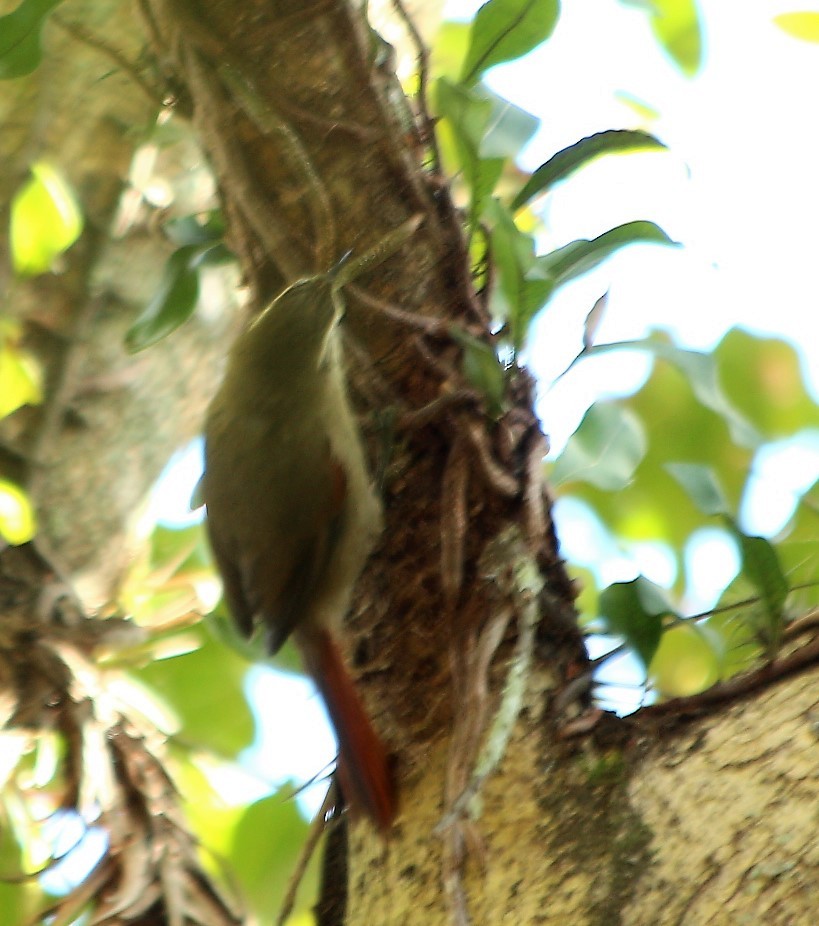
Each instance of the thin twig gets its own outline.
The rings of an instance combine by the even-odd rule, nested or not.
[[[436,318],[431,318],[402,309],[394,304],[376,297],[357,286],[351,283],[346,285],[345,291],[349,293],[365,307],[381,314],[407,327],[421,331],[426,335],[443,337],[449,334],[449,323]]]
[[[445,393],[418,409],[406,412],[399,417],[398,424],[399,428],[409,430],[420,430],[428,425],[441,420],[448,413],[466,406],[476,407],[480,405],[480,396],[474,390],[466,389],[460,389]]]
[[[164,96],[158,88],[145,79],[135,65],[126,58],[124,54],[108,44],[104,40],[81,24],[67,20],[60,13],[54,12],[49,19],[78,41],[98,51],[113,61],[119,69],[129,76],[152,101],[160,106],[164,105]]]
[[[543,460],[548,450],[548,444],[545,438],[538,430],[526,455],[524,502],[524,513],[527,538],[532,548],[539,549],[545,540],[548,528],[549,518],[544,500],[545,488],[543,472]]]
[[[644,719],[672,715],[682,716],[702,713],[709,707],[741,698],[757,690],[765,688],[782,679],[798,673],[819,662],[819,635],[809,643],[787,656],[775,661],[766,663],[756,670],[715,685],[704,691],[691,696],[676,698],[643,707],[630,717],[638,722]]]
[[[311,825],[306,839],[289,880],[278,916],[275,922],[275,926],[283,926],[290,915],[294,907],[299,887],[304,877],[307,868],[320,840],[327,828],[327,816],[336,804],[338,796],[334,782],[328,789],[323,802]]]
[[[502,467],[493,457],[487,441],[486,432],[480,423],[462,419],[464,433],[476,451],[481,470],[489,487],[501,496],[510,499],[518,496],[520,489],[517,480]]]
[[[441,563],[441,579],[445,600],[450,606],[454,603],[461,591],[463,580],[464,546],[468,523],[467,500],[469,481],[469,467],[462,436],[457,434],[452,444],[442,480]]]
[[[420,33],[402,0],[392,0],[394,8],[404,24],[416,49],[418,64],[418,92],[417,96],[419,112],[422,125],[422,140],[427,146],[432,156],[431,170],[437,174],[441,174],[441,160],[437,140],[434,121],[430,115],[428,107],[429,59],[429,51]]]

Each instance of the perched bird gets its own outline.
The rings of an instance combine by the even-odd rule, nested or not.
[[[397,808],[386,752],[364,709],[336,642],[336,633],[348,609],[354,585],[381,530],[381,505],[371,487],[359,434],[347,396],[338,326],[342,311],[337,274],[333,271],[295,282],[268,306],[236,341],[230,353],[225,377],[208,410],[205,427],[205,470],[201,486],[207,509],[207,527],[229,610],[246,636],[261,626],[271,655],[292,635],[327,706],[339,743],[339,779],[344,797],[383,830],[390,826]]]

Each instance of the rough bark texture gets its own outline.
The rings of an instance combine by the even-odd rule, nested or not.
[[[819,792],[817,721],[819,701],[815,677],[806,675],[759,694],[750,702],[733,706],[653,743],[627,789],[628,802],[651,836],[649,845],[650,863],[622,911],[623,923],[690,924],[704,923],[725,924],[744,923],[793,924],[811,923],[815,915],[819,849],[815,835],[816,809]]]

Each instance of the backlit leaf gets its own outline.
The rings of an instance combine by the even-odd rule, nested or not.
[[[308,826],[299,813],[294,801],[278,793],[251,804],[237,824],[229,857],[232,868],[257,922],[262,923],[273,922],[278,911],[292,874],[294,846],[300,845],[306,837]],[[307,885],[302,885],[302,902],[310,903],[315,895],[316,885],[315,868],[311,866]],[[260,841],[259,834],[265,834]]]
[[[672,462],[667,464],[667,469],[677,480],[702,512],[707,515],[727,514],[729,506],[715,473],[707,466],[699,464]]]
[[[660,228],[656,224],[646,221],[633,221],[616,227],[593,239],[579,239],[549,253],[538,257],[538,264],[542,271],[552,277],[559,285],[591,270],[618,250],[631,244],[659,244],[671,246],[677,246],[675,242]]]
[[[652,31],[667,53],[686,75],[693,76],[700,68],[702,61],[702,32],[695,0],[648,0]]]
[[[649,667],[649,675],[653,685],[666,697],[686,697],[703,691],[718,682],[721,675],[722,647],[720,637],[694,622],[687,622],[671,628],[663,634]]]
[[[36,521],[34,511],[30,501],[26,493],[16,485],[4,479],[0,479],[0,536],[8,543],[12,545],[18,545],[26,543],[32,539],[36,531]]]
[[[470,89],[442,78],[436,83],[436,109],[442,120],[438,127],[438,131],[445,162],[447,146],[455,155],[449,167],[456,173],[460,172],[470,191],[470,223],[474,228],[483,211],[484,204],[494,189],[501,175],[505,161],[504,157],[485,157],[482,153],[482,147],[489,131],[494,109],[493,101],[479,88]]]
[[[480,146],[479,152],[482,158],[490,158],[499,157],[512,158],[516,157],[533,136],[541,121],[525,110],[496,95],[482,85],[477,90],[493,105],[486,131]]]
[[[187,636],[197,638],[200,646],[177,655],[149,663],[133,673],[137,679],[150,687],[174,712],[182,724],[178,735],[184,742],[206,749],[224,758],[234,758],[253,741],[254,721],[244,693],[244,681],[248,663],[235,652],[209,635],[201,626],[187,631]]]
[[[729,524],[738,542],[742,558],[742,573],[753,586],[760,596],[764,610],[764,620],[759,624],[760,635],[770,655],[774,655],[778,648],[784,626],[784,606],[789,590],[788,582],[784,574],[776,549],[768,540],[762,537],[745,535],[731,519]]]
[[[54,168],[42,161],[31,167],[32,176],[15,195],[11,203],[10,245],[13,267],[16,273],[23,276],[31,276],[46,272],[50,269],[55,258],[69,248],[78,238],[82,230],[83,223],[81,211],[70,188]]]
[[[722,417],[730,429],[732,438],[741,446],[756,447],[760,441],[760,436],[756,430],[727,397],[722,385],[715,354],[686,349],[670,343],[664,336],[652,334],[649,338],[619,343],[592,345],[585,353],[585,357],[621,349],[644,349],[676,366],[685,376],[697,398],[702,404]]]
[[[642,423],[632,411],[617,403],[597,403],[587,411],[580,424],[555,462],[550,474],[550,483],[555,486],[571,482],[584,481],[608,491],[616,491],[628,485],[647,448],[647,440]]]
[[[39,404],[42,400],[43,395],[41,370],[34,358],[15,344],[12,340],[0,340],[0,419],[7,416],[22,406],[30,404]]]
[[[494,316],[506,324],[508,337],[516,351],[523,345],[533,316],[542,308],[551,296],[555,286],[553,279],[542,272],[536,260],[534,239],[518,228],[510,212],[495,197],[487,204],[486,215],[491,222],[490,239],[495,271],[495,285],[491,293],[491,304]]]
[[[715,475],[725,497],[728,512],[739,511],[748,472],[756,447],[735,443],[724,416],[703,404],[695,394],[690,381],[679,367],[668,362],[656,363],[649,379],[633,396],[618,400],[618,404],[634,413],[642,423],[647,440],[647,449],[631,481],[618,490],[608,491],[586,482],[569,483],[558,487],[558,491],[576,498],[591,507],[608,530],[617,537],[630,541],[653,541],[668,544],[678,566],[676,589],[683,591],[685,573],[684,560],[686,545],[691,534],[703,525],[703,513],[669,470],[669,464],[684,463],[708,467]]]
[[[469,46],[463,68],[461,79],[467,85],[476,82],[487,69],[497,64],[519,58],[547,39],[555,27],[559,13],[559,0],[488,0],[478,11],[472,23]]]
[[[769,439],[788,437],[804,429],[819,427],[819,407],[807,390],[802,362],[793,345],[781,339],[756,336],[740,328],[734,328],[723,337],[713,353],[722,391],[730,403],[760,434]]]
[[[805,11],[799,12],[782,13],[773,17],[773,22],[787,34],[791,36],[808,42],[819,43],[819,12]]]
[[[638,150],[654,150],[665,149],[665,145],[653,136],[643,131],[625,130],[608,130],[591,135],[560,151],[535,170],[533,174],[512,201],[510,208],[515,212],[538,195],[544,193],[579,169],[603,155]]]
[[[660,641],[664,618],[675,613],[663,589],[641,576],[629,582],[614,583],[600,593],[599,604],[600,616],[607,631],[625,638],[647,667],[650,663]]]

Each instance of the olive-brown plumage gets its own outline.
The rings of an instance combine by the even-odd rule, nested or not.
[[[365,713],[333,637],[349,606],[353,588],[381,528],[381,507],[371,488],[359,435],[346,395],[337,325],[342,311],[332,272],[300,281],[285,290],[237,340],[231,352],[224,380],[209,409],[205,427],[205,470],[202,487],[206,507],[208,531],[230,611],[245,635],[263,626],[269,651],[274,654],[292,633],[325,700],[339,740],[341,784],[350,803],[362,809],[383,829],[390,825],[396,809],[385,752]]]

